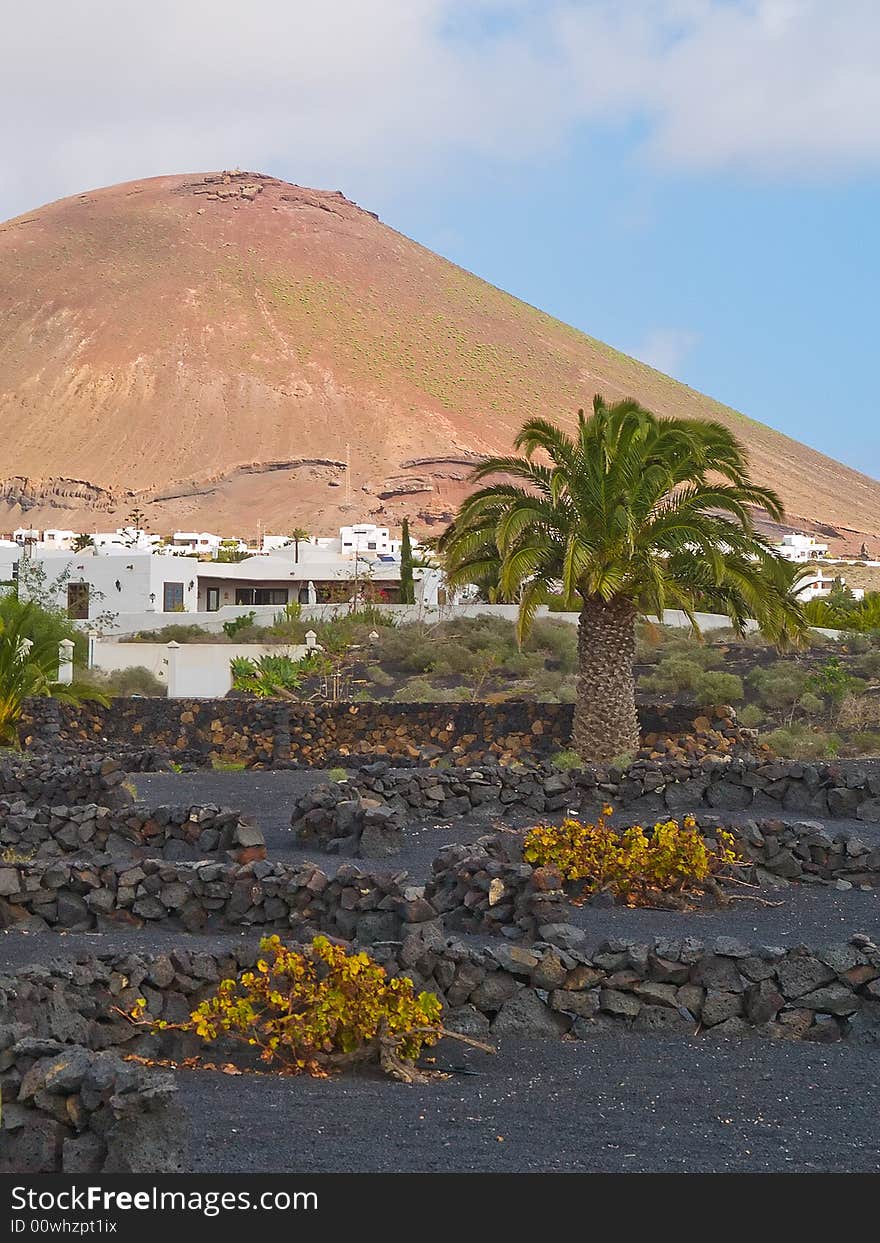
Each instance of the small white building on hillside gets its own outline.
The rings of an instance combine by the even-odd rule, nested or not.
[[[210,555],[215,555],[223,540],[222,536],[207,532],[196,532],[176,531],[171,538],[170,544],[165,546],[172,549]]]
[[[824,557],[828,550],[828,544],[816,541],[813,537],[800,533],[787,533],[773,549],[782,557],[793,562],[809,562]]]
[[[800,579],[796,592],[797,598],[803,602],[807,602],[812,599],[819,599],[827,597],[831,592],[838,581],[846,587],[845,581],[840,574],[829,574],[821,567]],[[857,600],[864,598],[864,588],[851,588],[853,597]]]

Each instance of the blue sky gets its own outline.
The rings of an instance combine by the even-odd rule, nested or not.
[[[874,365],[880,259],[880,4],[875,0],[379,0],[249,0],[78,0],[47,0],[9,13],[4,23],[5,65],[0,91],[4,152],[0,219],[87,188],[164,173],[242,167],[344,192],[404,232],[498,285],[692,385],[868,473],[880,476],[880,435]]]
[[[383,219],[503,288],[728,404],[870,474],[880,477],[880,402],[877,395],[877,343],[880,289],[880,181],[865,175],[823,183],[756,180],[732,173],[666,173],[642,165],[627,142],[582,139],[563,157],[525,168],[470,167],[445,187],[392,193],[379,206]]]

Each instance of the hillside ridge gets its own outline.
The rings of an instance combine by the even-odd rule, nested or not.
[[[446,523],[467,491],[470,462],[483,453],[508,451],[521,420],[535,414],[570,423],[598,390],[610,399],[633,395],[658,414],[716,418],[736,430],[748,447],[756,476],[781,492],[793,527],[818,531],[840,552],[880,543],[880,483],[714,400],[502,291],[399,233],[341,193],[292,185],[268,174],[236,171],[163,176],[84,192],[0,223],[0,406],[5,434],[0,445],[0,528],[39,524],[92,530],[120,524],[134,503],[146,511],[153,531],[192,527],[241,533],[306,525],[320,531],[363,517],[392,526],[406,513],[420,529]]]

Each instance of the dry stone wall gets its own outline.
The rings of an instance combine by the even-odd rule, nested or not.
[[[130,805],[133,801],[133,794],[126,780],[126,773],[118,758],[106,755],[94,756],[50,756],[19,755],[0,760],[0,800],[23,803],[29,806],[80,805],[91,803],[114,809]]]
[[[707,944],[695,938],[656,938],[646,943],[612,938],[587,953],[584,934],[569,925],[545,925],[541,940],[527,947],[503,942],[486,945],[468,943],[427,922],[405,928],[403,936],[372,945],[371,952],[390,975],[406,975],[442,1000],[446,1026],[472,1035],[589,1038],[602,1030],[669,1034],[833,1041],[848,1037],[874,1039],[880,1036],[880,948],[865,934],[818,949],[759,946],[722,936]],[[198,1049],[193,1036],[172,1032],[158,1033],[129,1023],[124,1016],[143,997],[150,1018],[179,1023],[224,980],[254,966],[259,950],[255,939],[226,951],[181,947],[166,953],[84,955],[72,966],[29,967],[0,976],[0,1012],[9,1040],[26,1028],[42,1040],[58,1040],[97,1049],[122,1049],[152,1058],[190,1056]]]
[[[266,850],[262,830],[239,811],[207,805],[145,807],[138,805],[116,810],[90,803],[84,806],[44,805],[32,806],[23,800],[11,803],[0,799],[0,861],[24,861],[69,855],[108,856],[115,858],[159,857],[172,861],[193,861],[220,855],[240,863],[265,858]]]
[[[406,873],[366,874],[353,865],[342,865],[332,877],[309,863],[295,866],[263,860],[243,865],[218,862],[176,863],[153,859],[107,861],[64,857],[51,861],[0,864],[0,927],[33,930],[91,931],[108,927],[158,925],[194,932],[210,927],[252,927],[326,932],[367,943],[399,935],[401,924],[436,919],[436,911],[423,897],[422,887],[407,885]]]
[[[0,1126],[0,1173],[181,1173],[184,1168],[188,1128],[172,1077],[122,1060],[116,1056],[49,1038],[16,1034],[39,1027],[35,1016],[33,1022],[0,1025],[0,1088],[3,1105]]]
[[[692,760],[636,761],[626,770],[593,767],[567,772],[546,764],[531,767],[490,765],[460,769],[397,769],[384,760],[363,767],[350,780],[309,790],[292,806],[291,825],[299,840],[327,849],[347,852],[360,846],[367,811],[373,823],[384,822],[389,854],[405,823],[416,816],[443,821],[480,814],[523,820],[566,814],[591,816],[604,804],[649,815],[678,815],[703,808],[740,812],[749,809],[815,817],[849,818],[880,824],[880,767],[849,762],[818,764],[744,757],[724,758],[711,755]]]
[[[151,761],[160,767],[171,758],[188,763],[207,763],[212,757],[266,767],[352,765],[378,757],[391,757],[398,763],[426,763],[448,755],[459,767],[483,760],[539,760],[569,746],[573,710],[571,705],[515,701],[498,704],[299,703],[239,698],[204,700],[118,697],[107,708],[96,704],[71,705],[52,699],[35,699],[28,702],[20,732],[23,745],[30,749],[81,754],[86,751],[128,756],[127,766],[133,771]],[[665,740],[695,733],[694,709],[640,708],[641,727],[651,750]],[[733,750],[742,741],[731,709],[718,709],[724,716],[696,718],[710,748]],[[674,750],[684,752],[684,743],[676,742]]]

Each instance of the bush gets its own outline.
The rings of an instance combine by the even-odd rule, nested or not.
[[[861,676],[871,679],[880,677],[880,651],[876,651],[872,651],[859,657],[858,659],[852,662],[852,668]]]
[[[293,693],[300,685],[313,663],[308,656],[299,662],[286,655],[264,654],[258,658],[235,657],[229,662],[234,688],[263,698],[277,697],[284,692]]]
[[[874,731],[859,731],[852,735],[847,750],[856,756],[875,757],[880,756],[880,732]]]
[[[226,1036],[258,1051],[260,1060],[285,1074],[322,1074],[345,1065],[374,1061],[392,1074],[409,1080],[420,1078],[412,1066],[424,1047],[434,1045],[444,1033],[440,1023],[441,1003],[433,992],[414,993],[413,981],[406,977],[387,978],[385,970],[365,952],[352,952],[319,935],[301,952],[284,946],[276,935],[261,940],[256,969],[220,983],[215,994],[202,1002],[184,1023],[155,1022],[155,1029],[191,1031],[209,1043]],[[131,1015],[138,1022],[147,1007],[143,1000]]]
[[[94,668],[83,673],[83,681],[95,687],[110,697],[123,697],[136,695],[150,697],[166,697],[168,686],[145,666],[135,666],[127,669],[107,671]]]
[[[414,703],[427,703],[436,702],[438,693],[426,679],[413,678],[398,690],[393,697],[395,702]]]
[[[696,661],[678,656],[664,657],[660,661],[654,673],[641,676],[638,684],[641,689],[654,693],[675,694],[688,691],[693,691],[704,673],[703,666]]]
[[[868,726],[880,725],[880,695],[872,693],[859,695],[853,694],[846,695],[840,704],[837,714],[837,723],[843,728],[863,729]]]
[[[595,824],[586,824],[574,819],[565,819],[561,826],[543,825],[531,829],[525,839],[523,858],[534,865],[556,867],[565,882],[584,881],[583,895],[606,889],[629,904],[646,904],[658,893],[682,894],[707,883],[713,875],[741,862],[734,848],[734,838],[724,830],[717,831],[717,846],[711,848],[698,831],[694,819],[686,816],[682,823],[672,820],[657,823],[649,835],[639,824],[619,833],[606,822],[613,809],[606,806]]]
[[[576,770],[583,767],[583,761],[576,751],[570,750],[556,752],[552,757],[552,762],[556,768],[566,771]]]
[[[836,734],[829,734],[819,730],[814,730],[801,723],[794,723],[786,727],[776,729],[760,736],[760,741],[768,745],[776,754],[789,759],[804,760],[834,758],[841,750],[842,739]]]
[[[737,703],[744,698],[744,689],[742,680],[738,675],[715,671],[706,671],[699,676],[693,688],[695,701],[700,706]]]
[[[222,629],[227,638],[232,639],[241,636],[242,631],[248,630],[254,623],[256,618],[256,614],[253,610],[222,623]]]
[[[866,654],[872,651],[873,644],[870,635],[855,632],[851,633],[845,633],[842,637],[842,642],[847,652],[856,655]]]
[[[203,627],[193,624],[170,624],[153,631],[141,630],[130,636],[121,638],[119,642],[128,643],[159,643],[166,644],[173,641],[181,644],[197,642],[217,642],[217,636],[212,634]]]
[[[739,724],[746,728],[755,729],[762,724],[766,718],[766,712],[756,704],[749,703],[743,706],[737,713],[737,719]]]
[[[772,711],[786,710],[791,711],[807,687],[808,675],[799,667],[789,662],[778,661],[768,666],[756,668],[749,673],[746,682],[756,693],[762,705]]]
[[[824,701],[821,697],[809,691],[805,691],[797,702],[797,707],[802,711],[809,716],[816,716],[823,712],[825,706]]]
[[[807,679],[806,685],[809,690],[830,698],[835,704],[849,694],[855,693],[864,688],[864,682],[853,676],[836,656],[828,660]]]

